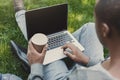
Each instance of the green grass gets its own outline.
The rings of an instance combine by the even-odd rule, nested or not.
[[[13,1],[11,0],[0,0],[0,73],[10,73],[15,74],[21,77],[25,80],[26,80],[28,74],[27,74],[21,66],[21,64],[19,60],[14,56],[11,50],[10,44],[10,40],[13,40],[18,43],[25,47],[27,47],[27,43],[18,27],[15,20],[14,16]],[[92,22],[94,21],[93,14],[94,4],[95,4],[94,0],[68,0],[69,7],[68,16],[68,28],[70,32],[73,32],[79,28],[79,27],[88,22]],[[25,6],[27,10],[43,7],[52,5],[56,4],[63,3],[67,2],[67,0],[24,0],[25,2]]]

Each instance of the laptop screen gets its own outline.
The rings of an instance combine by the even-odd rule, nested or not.
[[[67,4],[59,4],[61,5],[57,5],[43,8],[34,10],[28,11],[25,13],[26,19],[27,32],[28,40],[36,33],[43,33],[47,35],[57,32],[65,30],[67,30],[67,19],[68,9]]]

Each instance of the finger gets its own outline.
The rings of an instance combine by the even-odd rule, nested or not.
[[[64,45],[60,48],[64,50],[62,51],[67,51],[65,50],[69,47],[68,46],[67,44]]]
[[[29,53],[28,52],[27,57],[29,64],[31,64],[31,54]]]
[[[73,56],[74,55],[69,52],[65,51],[64,54],[69,57],[72,58]]]
[[[62,46],[61,49],[65,49],[64,50],[67,48],[66,44]]]
[[[71,49],[72,51],[74,47],[75,49],[75,47],[72,43],[69,43],[65,44],[62,48],[65,50],[67,48]]]
[[[29,44],[28,43],[27,55],[29,55],[31,53]]]
[[[67,45],[69,49],[70,47],[71,51],[74,47],[75,49],[75,45],[71,43],[68,43]]]
[[[34,47],[33,46],[32,42],[30,40],[29,42],[28,49],[32,52],[30,53],[35,53],[33,54],[38,53]]]
[[[41,54],[45,54],[47,50],[48,46],[48,44],[46,45],[45,46],[43,49]]]
[[[70,43],[67,43],[61,47],[64,49],[68,48]]]
[[[28,49],[31,50],[32,42],[30,40],[28,43]]]
[[[76,56],[68,52],[65,52],[66,56],[67,56],[73,60],[75,61],[76,57]]]

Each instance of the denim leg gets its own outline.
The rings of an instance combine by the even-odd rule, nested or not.
[[[68,75],[68,70],[66,66],[66,65],[63,60],[60,60],[56,61],[47,65],[44,66],[44,79],[47,80],[59,80],[57,79],[62,80],[63,80],[64,77]]]
[[[23,80],[21,78],[13,74],[6,73],[8,74],[2,74],[2,79],[0,79],[1,80]]]
[[[25,38],[27,41],[27,34],[26,27],[26,23],[25,14],[26,10],[21,10],[17,12],[16,12],[15,16],[16,20],[17,23]]]
[[[103,47],[99,40],[98,39],[95,28],[95,24],[93,23],[88,23],[84,25],[79,29],[73,33],[73,35],[85,49],[83,53],[89,57],[90,57],[90,60],[87,66],[91,66],[96,64],[102,61],[103,59],[104,61],[104,58],[103,53],[104,55],[103,51]]]

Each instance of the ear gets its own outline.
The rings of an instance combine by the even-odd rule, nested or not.
[[[110,29],[106,23],[102,23],[103,27],[102,25],[102,35],[103,37],[107,37],[110,31]]]

